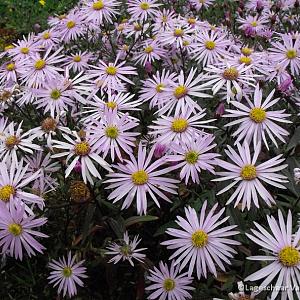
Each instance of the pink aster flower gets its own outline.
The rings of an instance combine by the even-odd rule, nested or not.
[[[262,89],[261,91],[258,84],[255,90],[254,101],[252,102],[246,98],[248,103],[248,106],[236,101],[232,101],[231,104],[239,110],[235,110],[227,109],[228,114],[223,115],[223,117],[234,118],[238,118],[238,119],[226,124],[226,127],[240,124],[238,129],[231,135],[237,138],[235,143],[237,143],[245,139],[249,144],[252,140],[255,147],[258,143],[263,141],[267,148],[269,148],[266,136],[270,138],[274,144],[278,147],[275,137],[285,143],[283,136],[289,135],[289,132],[276,124],[275,122],[286,123],[291,123],[291,121],[285,119],[291,115],[284,113],[286,110],[274,111],[268,110],[280,100],[280,98],[274,99],[272,100],[275,90],[272,91],[262,103]]]
[[[190,4],[194,6],[197,11],[198,11],[204,8],[207,9],[213,4],[215,0],[189,0]]]
[[[154,76],[153,77],[141,82],[144,84],[140,91],[140,94],[139,99],[144,102],[149,101],[150,101],[150,108],[152,108],[156,106],[160,109],[163,105],[163,104],[167,102],[169,97],[169,93],[166,92],[166,88],[170,87],[170,82],[174,80],[176,75],[175,73],[171,73],[165,69],[163,69],[161,73],[158,70]]]
[[[266,23],[268,23],[268,20],[266,16],[262,16],[254,15],[256,16],[249,15],[245,18],[238,18],[237,21],[242,24],[238,27],[243,30],[244,30],[246,35],[254,36],[259,32],[265,29],[266,27]]]
[[[300,248],[299,244],[300,240],[300,227],[293,235],[292,230],[292,214],[290,210],[288,212],[286,224],[282,212],[278,209],[278,219],[268,215],[267,219],[269,227],[267,230],[259,224],[254,222],[256,228],[251,230],[251,234],[246,233],[247,237],[260,247],[265,252],[260,256],[252,256],[248,257],[249,260],[260,261],[267,265],[261,269],[245,278],[246,281],[256,281],[262,279],[264,279],[260,286],[259,292],[267,287],[272,282],[274,282],[276,288],[271,292],[270,299],[276,299],[281,293],[281,299],[287,299],[291,300],[295,299],[294,294],[300,299],[300,290],[294,287],[299,287],[300,277]],[[279,288],[284,287],[283,290]],[[275,278],[277,278],[275,283]]]
[[[197,98],[211,98],[211,95],[202,92],[209,89],[206,84],[200,84],[201,81],[203,81],[203,76],[204,75],[200,74],[194,79],[197,69],[192,68],[189,74],[186,79],[182,70],[176,81],[169,81],[169,87],[165,89],[168,93],[168,97],[162,107],[158,112],[159,114],[163,114],[167,112],[169,116],[175,108],[175,114],[186,111],[184,109],[190,109],[194,112],[197,110],[201,111],[202,109],[192,97]]]
[[[155,21],[153,25],[153,31],[156,35],[159,32],[163,31],[173,23],[176,19],[176,15],[174,11],[172,10],[168,10],[164,8],[163,9],[158,11],[156,15]]]
[[[192,295],[188,292],[194,290],[194,287],[189,286],[193,283],[193,278],[189,276],[187,272],[179,274],[179,265],[175,266],[174,260],[171,263],[170,269],[167,264],[164,264],[161,260],[159,263],[159,269],[155,266],[153,270],[150,270],[150,274],[147,278],[152,284],[145,288],[147,291],[151,291],[151,293],[147,298],[155,300],[156,299],[177,300],[181,300],[192,299]]]
[[[230,264],[229,258],[233,258],[233,254],[237,253],[230,245],[239,245],[239,242],[226,238],[228,237],[237,235],[240,232],[232,230],[238,226],[234,225],[218,228],[222,224],[230,218],[228,217],[220,219],[226,208],[222,208],[218,213],[215,213],[218,205],[216,203],[206,216],[207,201],[204,201],[199,217],[194,209],[190,207],[185,208],[185,219],[179,216],[177,218],[176,222],[181,229],[169,228],[165,232],[175,238],[161,243],[163,245],[167,246],[168,249],[176,250],[169,260],[173,260],[176,256],[175,265],[180,264],[179,272],[180,271],[185,268],[189,262],[188,276],[191,276],[195,268],[199,280],[203,275],[206,279],[208,271],[217,277],[217,272],[216,265],[223,271],[225,272],[225,267],[223,262]]]
[[[26,211],[32,215],[34,214],[31,209],[36,204],[41,210],[44,205],[44,200],[40,197],[34,194],[27,192],[26,193],[24,189],[28,186],[28,184],[36,180],[41,175],[39,170],[30,173],[28,172],[29,164],[24,164],[23,158],[20,162],[15,162],[13,161],[5,163],[0,161],[0,175],[1,173],[0,182],[0,202],[5,203],[7,207],[11,210],[15,207],[22,205],[24,205]]]
[[[76,263],[76,258],[75,254],[72,258],[71,250],[68,254],[67,258],[63,257],[58,259],[58,261],[53,259],[49,264],[49,268],[52,269],[48,278],[51,285],[52,283],[54,287],[58,286],[58,294],[62,293],[64,298],[67,293],[70,298],[77,294],[77,289],[76,285],[83,286],[82,278],[87,278],[86,271],[86,267],[82,266],[85,261],[83,260]]]
[[[139,19],[143,21],[147,20],[148,18],[152,18],[156,16],[157,12],[157,8],[162,4],[157,4],[157,0],[129,0],[128,3],[128,12],[131,16],[132,19],[136,19],[137,20]]]
[[[1,65],[0,70],[0,84],[5,84],[5,85],[9,84],[13,84],[18,82],[18,79],[22,70],[23,62],[9,61]]]
[[[113,166],[117,169],[117,172],[108,174],[109,179],[104,182],[111,184],[105,189],[114,189],[107,198],[110,200],[119,201],[126,196],[126,197],[122,205],[122,209],[127,208],[131,205],[136,196],[137,214],[146,214],[147,210],[147,196],[148,194],[158,207],[160,206],[157,196],[166,201],[170,202],[169,198],[162,192],[164,191],[172,194],[176,194],[177,184],[179,181],[162,175],[167,174],[175,168],[173,167],[169,167],[160,169],[161,166],[166,163],[165,158],[161,158],[151,163],[151,162],[155,149],[153,146],[147,156],[146,147],[145,149],[140,142],[138,150],[138,158],[136,159],[133,154],[129,153],[130,160],[124,160],[126,164],[118,164]]]
[[[85,3],[81,10],[84,17],[85,17],[85,21],[90,22],[92,22],[97,25],[103,25],[104,22],[112,23],[112,18],[119,14],[117,8],[120,7],[121,3],[117,1],[113,0],[93,0]]]
[[[55,158],[67,156],[66,161],[66,165],[73,158],[72,162],[70,163],[65,172],[65,177],[68,177],[78,161],[80,161],[81,165],[81,172],[84,182],[87,183],[87,180],[93,184],[93,180],[91,176],[92,175],[100,180],[102,178],[94,163],[109,171],[112,171],[106,161],[96,153],[97,149],[92,145],[90,137],[87,131],[86,139],[82,140],[76,133],[71,137],[65,134],[61,134],[67,142],[57,141],[59,140],[53,140],[53,147],[59,149],[66,150],[63,152],[52,155],[52,158]]]
[[[27,84],[28,86],[37,88],[44,85],[48,81],[56,79],[59,74],[59,71],[63,71],[63,69],[55,65],[64,62],[64,57],[60,53],[62,50],[62,48],[58,49],[58,50],[51,54],[51,48],[49,48],[42,57],[40,54],[33,55],[30,59],[25,61],[21,72],[22,74],[21,78],[23,79],[22,84]]]
[[[125,114],[119,118],[117,114],[117,110],[106,110],[102,118],[98,121],[92,121],[91,125],[87,127],[91,135],[91,139],[93,146],[97,148],[98,153],[103,153],[103,158],[105,158],[110,151],[111,161],[114,161],[116,155],[123,162],[121,150],[127,153],[125,154],[132,153],[133,148],[135,147],[135,143],[136,137],[139,133],[129,131],[139,125],[137,123],[129,118],[127,114]]]
[[[60,43],[59,34],[55,29],[51,28],[52,29],[46,30],[44,31],[39,34],[36,39],[36,44],[46,49],[48,49],[55,46]]]
[[[135,84],[128,78],[128,75],[137,75],[136,68],[129,66],[124,66],[126,61],[117,64],[118,57],[115,62],[106,64],[105,62],[100,60],[100,65],[92,67],[96,70],[90,71],[90,74],[97,78],[96,80],[102,82],[102,87],[114,90],[124,89],[124,82],[131,84]]]
[[[0,203],[0,246],[3,253],[7,253],[17,259],[23,260],[23,251],[25,250],[29,257],[37,255],[35,252],[43,253],[44,248],[34,237],[35,236],[39,238],[47,238],[48,236],[38,231],[34,230],[34,228],[39,227],[43,225],[47,222],[47,218],[35,218],[35,216],[26,216],[25,211],[24,205],[18,205],[18,207],[12,207],[9,211],[6,206]]]
[[[157,120],[152,122],[155,124],[148,127],[153,130],[149,133],[152,135],[157,136],[156,142],[165,144],[173,141],[176,143],[183,142],[181,143],[189,144],[190,141],[195,133],[200,134],[203,132],[203,128],[216,128],[206,124],[214,121],[214,119],[210,120],[201,120],[206,114],[204,110],[194,115],[191,109],[186,109],[183,113],[177,114],[171,117],[167,116],[162,116]]]
[[[89,53],[86,51],[83,52],[79,51],[78,53],[72,54],[66,58],[66,62],[65,64],[68,68],[73,70],[75,73],[83,71],[87,69],[89,69],[89,63],[88,63],[93,57],[94,56],[90,53]]]
[[[232,88],[236,89],[236,94],[241,97],[243,93],[243,86],[244,84],[247,88],[249,85],[255,87],[253,83],[255,80],[255,75],[249,75],[245,72],[252,66],[244,66],[244,64],[237,67],[232,64],[228,62],[224,61],[224,62],[217,66],[210,65],[204,69],[209,72],[206,76],[207,81],[206,85],[211,85],[212,87],[213,95],[217,94],[218,92],[223,86],[226,87],[227,93],[227,102],[230,102],[232,95]]]
[[[275,63],[279,63],[285,70],[289,65],[292,75],[299,75],[300,73],[300,39],[299,37],[294,40],[292,36],[290,35],[282,35],[282,42],[277,41],[270,44],[274,47],[269,49],[271,58]]]
[[[201,135],[196,135],[187,143],[172,144],[171,146],[172,152],[175,154],[167,156],[168,161],[175,162],[177,167],[181,168],[180,175],[181,180],[185,179],[186,186],[191,176],[193,183],[200,183],[199,174],[202,170],[206,170],[211,173],[215,174],[213,165],[215,164],[214,158],[220,155],[216,153],[206,153],[217,145],[212,143],[215,136],[208,134],[199,134]]]
[[[115,264],[119,262],[120,260],[129,262],[131,266],[135,266],[133,260],[136,260],[140,262],[143,262],[146,257],[146,255],[140,252],[145,250],[148,248],[139,248],[137,249],[138,244],[142,241],[140,240],[138,235],[134,236],[133,240],[130,240],[127,230],[124,234],[123,239],[120,243],[113,242],[105,249],[110,250],[105,253],[107,255],[114,255],[109,261],[109,263],[113,262]]]
[[[276,173],[287,167],[287,164],[281,165],[281,163],[286,159],[282,158],[282,154],[260,164],[257,164],[257,159],[261,149],[260,143],[256,146],[252,158],[250,152],[249,145],[245,142],[243,145],[237,144],[239,154],[229,146],[225,152],[229,158],[234,162],[230,163],[216,158],[216,164],[225,169],[225,172],[219,172],[215,173],[223,177],[214,180],[212,181],[222,181],[233,180],[233,182],[229,184],[216,195],[220,195],[235,186],[238,185],[234,192],[227,201],[226,205],[235,200],[235,207],[241,202],[243,211],[246,206],[249,211],[252,203],[257,207],[259,207],[258,198],[259,200],[258,194],[269,207],[276,202],[270,193],[269,193],[262,183],[266,183],[275,187],[283,189],[287,188],[280,183],[284,183],[288,182],[286,176]]]
[[[21,151],[24,151],[28,153],[33,154],[33,150],[42,150],[40,146],[33,143],[34,137],[31,136],[29,131],[22,133],[23,131],[21,127],[23,120],[18,126],[15,131],[15,123],[11,122],[6,128],[4,132],[0,137],[0,158],[4,161],[11,157],[15,164],[18,160],[17,153]]]
[[[202,63],[204,66],[208,65],[212,65],[218,62],[225,57],[228,57],[229,53],[227,49],[231,42],[226,38],[225,34],[221,34],[215,31],[202,30],[198,33],[196,37],[196,41],[193,45],[194,51],[193,49],[192,53],[197,61]]]

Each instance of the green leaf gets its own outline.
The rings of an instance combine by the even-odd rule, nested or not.
[[[158,217],[156,216],[147,215],[145,216],[134,216],[127,219],[126,219],[124,223],[126,228],[134,224],[142,222],[146,222],[158,220]]]

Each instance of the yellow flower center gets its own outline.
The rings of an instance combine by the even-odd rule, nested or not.
[[[51,91],[50,97],[54,100],[58,100],[60,98],[61,94],[61,92],[57,89],[55,89]]]
[[[50,38],[51,36],[49,32],[46,32],[43,34],[43,38],[46,40]]]
[[[6,65],[6,67],[7,71],[11,71],[15,70],[15,63],[12,62]]]
[[[52,118],[50,117],[48,117],[42,121],[41,126],[42,130],[47,133],[49,133],[51,131],[55,131],[56,129],[56,125],[57,125],[56,121]]]
[[[96,10],[100,10],[104,8],[104,6],[105,6],[103,1],[101,0],[96,2],[93,4],[93,9]]]
[[[15,190],[13,186],[9,185],[5,185],[5,186],[0,187],[0,200],[4,201],[2,202],[7,202],[9,201],[11,196],[15,194]]]
[[[215,48],[216,44],[214,41],[210,40],[209,40],[205,42],[205,48],[209,50],[213,50]]]
[[[13,149],[14,147],[14,146],[18,145],[19,141],[19,139],[15,136],[10,136],[6,138],[5,143],[5,144],[8,149]]]
[[[24,47],[20,49],[21,53],[26,54],[30,53],[29,52],[29,48],[28,47]]]
[[[8,226],[8,230],[11,234],[15,236],[19,236],[22,232],[22,227],[21,225],[16,223],[13,223]]]
[[[36,70],[40,70],[44,68],[46,64],[46,61],[42,59],[37,60],[34,65],[34,66]]]
[[[120,251],[122,254],[123,255],[127,257],[130,257],[132,254],[132,247],[129,245],[126,244],[120,247]]]
[[[118,137],[119,133],[119,131],[117,127],[115,126],[108,126],[105,131],[106,136],[112,139],[116,139]]]
[[[12,45],[9,45],[5,47],[4,50],[7,51],[16,47]]]
[[[241,176],[243,180],[247,180],[249,181],[255,179],[257,176],[256,167],[254,165],[248,164],[249,165],[245,165],[241,170],[240,175]]]
[[[131,176],[132,182],[136,185],[142,185],[147,183],[149,178],[148,174],[143,170],[141,170],[134,172]]]
[[[112,76],[116,75],[117,71],[117,68],[113,66],[109,66],[106,68],[106,72],[108,75],[112,75]]]
[[[241,49],[242,54],[246,56],[250,56],[252,54],[253,50],[251,48],[245,47]]]
[[[279,260],[284,266],[291,267],[298,265],[300,261],[300,254],[298,250],[295,247],[289,246],[285,247],[278,253]]]
[[[191,17],[192,18],[188,18],[188,23],[192,25],[196,23],[196,19]]]
[[[208,241],[208,237],[207,233],[202,230],[198,230],[193,233],[191,238],[193,246],[197,248],[201,248],[207,245]]]
[[[166,23],[168,20],[167,16],[163,15],[162,18],[162,22]]]
[[[224,70],[223,75],[224,79],[232,81],[232,80],[236,80],[237,79],[239,75],[238,71],[235,67],[231,67]]]
[[[295,59],[297,56],[297,50],[295,49],[289,49],[286,53],[286,57],[289,59]]]
[[[183,42],[183,46],[187,46],[190,45],[190,42],[186,40],[184,41]]]
[[[185,86],[181,85],[177,87],[176,87],[174,91],[174,96],[178,99],[182,98],[183,97],[187,94],[187,88]]]
[[[253,21],[252,23],[251,21],[251,26],[256,27],[258,25],[257,21]]]
[[[137,31],[141,31],[142,30],[142,26],[138,23],[135,23],[134,26],[134,30]]]
[[[69,267],[64,267],[62,271],[63,276],[68,278],[69,277],[71,276],[73,272],[71,268]]]
[[[140,8],[143,10],[148,10],[150,7],[149,3],[145,2],[143,2],[140,4]]]
[[[166,278],[168,279],[165,279],[163,284],[164,290],[168,292],[174,290],[175,286],[176,285],[174,280],[170,278]]]
[[[84,142],[81,142],[75,145],[75,149],[74,150],[76,155],[83,156],[87,155],[90,151],[90,146],[86,141],[82,141]]]
[[[152,52],[154,51],[152,50],[154,50],[152,46],[147,46],[144,50],[144,52],[148,54]]]
[[[180,28],[176,28],[174,31],[174,36],[177,37],[182,37],[184,33],[184,31]]]
[[[73,57],[73,61],[76,62],[80,62],[81,60],[81,56],[80,55],[76,55]]]
[[[249,116],[251,119],[252,120],[257,123],[262,123],[266,118],[266,111],[263,109],[259,107],[254,107],[256,108],[251,109]]]
[[[89,189],[85,183],[81,181],[73,181],[70,186],[69,192],[71,198],[74,202],[79,203],[85,202],[89,200],[91,196],[90,190]]]
[[[239,60],[239,62],[246,65],[250,65],[252,63],[252,59],[248,56],[241,56]]]
[[[176,118],[178,119],[173,120],[171,127],[171,129],[173,132],[180,133],[184,132],[188,127],[188,121],[186,119],[180,118]]]
[[[199,155],[199,153],[195,151],[192,150],[188,152],[185,155],[185,160],[188,161],[186,162],[190,164],[194,164],[198,161]]]
[[[156,91],[159,93],[163,92],[163,87],[164,89],[165,85],[161,83],[156,86]]]
[[[70,20],[71,21],[68,21],[66,25],[68,29],[71,29],[75,27],[76,23],[74,21]]]

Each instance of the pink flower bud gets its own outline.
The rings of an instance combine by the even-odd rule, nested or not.
[[[155,146],[154,155],[155,158],[159,158],[163,156],[165,154],[166,150],[166,145],[161,144],[157,143]]]

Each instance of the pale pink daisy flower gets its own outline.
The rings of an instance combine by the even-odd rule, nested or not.
[[[134,36],[135,41],[137,41],[149,28],[150,27],[150,23],[146,23],[140,22],[134,19],[132,20],[131,18],[129,25],[125,28],[124,33],[124,35],[125,33],[127,38]]]
[[[116,155],[120,161],[123,161],[122,156],[121,150],[127,152],[125,154],[132,153],[133,149],[135,146],[136,137],[139,133],[129,131],[138,126],[138,123],[129,118],[127,113],[120,117],[118,117],[116,108],[113,110],[106,110],[102,118],[98,121],[95,120],[91,122],[92,124],[88,126],[88,131],[90,132],[92,145],[97,148],[98,153],[102,153],[104,159],[109,152],[111,159],[114,163]]]
[[[210,65],[204,69],[209,73],[206,74],[207,86],[212,86],[213,95],[217,94],[220,89],[225,86],[227,90],[227,102],[230,102],[231,97],[232,93],[232,88],[235,88],[237,94],[241,96],[243,94],[242,89],[243,91],[243,85],[255,87],[254,83],[255,81],[255,75],[250,75],[245,72],[252,66],[244,66],[244,64],[236,67],[224,60],[220,65],[216,66]]]
[[[79,51],[78,53],[72,54],[66,58],[66,61],[65,66],[69,67],[67,68],[74,71],[75,73],[83,71],[87,69],[89,69],[89,61],[93,58],[93,54],[90,53],[86,51],[83,52]]]
[[[156,15],[155,21],[153,25],[153,33],[156,34],[163,31],[173,23],[176,19],[176,15],[174,10],[168,10],[164,8],[163,9],[158,11]]]
[[[187,143],[171,144],[171,149],[173,154],[166,156],[167,160],[175,163],[177,168],[181,168],[180,175],[181,180],[185,179],[185,184],[187,185],[189,181],[190,177],[194,183],[200,183],[199,172],[200,174],[202,170],[206,170],[215,175],[214,168],[215,161],[214,158],[220,155],[216,153],[208,152],[217,145],[213,144],[214,136],[210,134],[201,134],[199,135],[194,135],[192,139]]]
[[[26,210],[29,214],[33,215],[31,208],[36,204],[41,210],[44,206],[44,200],[40,197],[34,194],[23,191],[28,185],[30,183],[37,179],[41,175],[39,169],[34,172],[28,173],[29,164],[24,164],[23,158],[20,162],[16,162],[12,161],[4,163],[5,162],[0,162],[0,202],[4,203],[8,208],[17,207],[24,204]]]
[[[245,34],[250,36],[255,35],[266,28],[266,24],[269,22],[267,17],[263,15],[264,16],[254,15],[256,16],[249,15],[245,18],[238,18],[237,20],[241,25],[238,27],[243,30],[244,30]]]
[[[194,58],[199,62],[201,62],[204,66],[214,64],[218,62],[229,55],[228,46],[232,43],[226,38],[225,34],[221,34],[215,31],[201,30],[196,36],[196,41],[193,45],[194,51],[193,49],[192,54],[194,54]]]
[[[77,295],[77,289],[76,284],[83,288],[84,284],[81,279],[83,278],[87,278],[86,271],[86,267],[82,266],[85,260],[80,261],[76,263],[76,255],[72,256],[71,251],[69,251],[67,258],[63,257],[58,260],[59,261],[52,259],[49,264],[49,268],[52,269],[48,278],[50,284],[53,284],[54,287],[58,286],[58,293],[59,295],[62,291],[63,297],[67,294],[70,298]]]
[[[239,245],[240,243],[226,237],[238,235],[239,231],[232,230],[238,226],[232,225],[223,227],[216,229],[218,227],[229,219],[229,217],[220,219],[226,208],[222,208],[218,213],[215,213],[218,205],[217,202],[206,215],[207,201],[205,201],[202,206],[199,216],[194,208],[189,207],[185,208],[185,219],[177,215],[176,222],[181,229],[169,228],[165,232],[175,238],[160,243],[175,251],[169,260],[176,258],[175,265],[180,264],[179,272],[185,268],[189,262],[188,275],[191,276],[195,268],[199,280],[203,275],[206,279],[208,271],[217,277],[217,271],[216,264],[224,273],[226,270],[223,262],[230,264],[230,258],[233,258],[233,254],[237,253],[230,245]]]
[[[146,63],[152,63],[157,60],[164,58],[166,54],[166,50],[162,48],[162,47],[158,41],[159,40],[146,40],[143,44],[141,49],[135,53],[134,58],[133,58],[136,64],[140,64],[144,66],[145,66]]]
[[[113,0],[93,0],[85,3],[81,10],[84,17],[85,17],[85,21],[90,22],[92,22],[97,25],[103,25],[104,22],[112,23],[112,18],[119,14],[117,8],[120,7],[121,3],[117,1]]]
[[[289,65],[292,75],[299,75],[300,73],[300,39],[299,37],[294,40],[292,36],[287,34],[285,35],[281,35],[282,39],[282,41],[278,42],[279,41],[271,43],[273,47],[269,49],[270,56],[272,60],[276,63],[279,63],[285,70]]]
[[[9,55],[11,58],[12,56],[14,61],[23,61],[27,59],[33,55],[35,55],[41,50],[35,41],[35,39],[34,35],[30,34],[29,34],[27,38],[23,35],[23,40],[19,40],[15,43],[13,44],[14,48],[9,51]]]
[[[80,13],[70,12],[66,18],[62,20],[61,24],[57,27],[57,31],[60,33],[60,39],[65,42],[68,43],[77,39],[83,35],[85,33],[86,29],[84,26],[83,16]]]
[[[171,73],[165,69],[163,69],[161,73],[158,70],[154,76],[153,77],[141,82],[144,84],[140,91],[139,100],[143,101],[144,102],[150,101],[149,105],[151,109],[152,108],[156,107],[161,108],[165,102],[167,102],[169,96],[169,92],[168,94],[165,89],[169,87],[170,82],[175,80],[176,73]]]
[[[192,68],[186,79],[182,70],[176,80],[169,82],[169,87],[164,88],[168,94],[168,98],[165,98],[166,102],[162,104],[164,105],[156,113],[161,114],[167,113],[169,116],[175,108],[175,114],[178,114],[179,112],[183,112],[187,109],[191,109],[194,113],[196,110],[200,111],[203,109],[191,97],[200,98],[211,98],[211,95],[205,93],[202,91],[208,90],[207,84],[199,84],[203,81],[204,75],[200,74],[195,77],[197,69]]]
[[[16,207],[11,207],[10,211],[6,206],[0,203],[0,246],[3,253],[7,253],[16,259],[23,260],[23,255],[24,249],[29,257],[37,255],[35,252],[43,253],[45,247],[40,244],[34,237],[35,236],[39,238],[47,238],[48,236],[34,229],[43,225],[47,222],[47,218],[35,218],[35,216],[26,216],[25,209],[24,205],[19,205]]]
[[[23,64],[20,62],[12,61],[8,61],[1,65],[0,70],[0,84],[10,84],[17,83],[22,70]]]
[[[122,260],[123,261],[128,261],[132,267],[134,264],[133,260],[136,260],[143,263],[143,262],[146,257],[146,255],[140,252],[145,250],[148,248],[137,248],[138,244],[142,241],[140,240],[138,235],[134,236],[133,240],[130,240],[129,236],[127,231],[123,234],[123,238],[119,243],[113,242],[106,248],[108,251],[104,253],[107,255],[113,255],[113,257],[108,261],[109,263],[113,262],[115,264]]]
[[[59,34],[55,29],[51,28],[52,29],[46,30],[44,31],[39,34],[36,39],[36,43],[37,45],[45,48],[46,49],[50,49],[48,48],[54,47],[58,44],[59,44],[60,39],[59,38]]]
[[[53,147],[55,148],[64,150],[64,152],[59,153],[52,155],[52,158],[57,158],[67,156],[66,161],[69,165],[65,172],[65,177],[68,177],[73,169],[75,168],[77,162],[80,162],[81,166],[81,170],[82,178],[86,184],[88,180],[93,185],[93,180],[91,175],[99,179],[103,179],[94,164],[95,163],[108,171],[112,171],[107,162],[101,157],[97,153],[97,149],[92,145],[90,137],[87,131],[86,139],[82,140],[76,133],[71,137],[65,134],[61,134],[67,142],[57,141],[59,140],[53,140]],[[69,164],[69,160],[73,159],[71,163]]]
[[[137,20],[139,19],[143,21],[147,20],[148,18],[152,18],[156,16],[157,12],[157,8],[162,4],[157,4],[157,0],[129,0],[128,3],[128,12],[131,16],[131,18]]]
[[[255,90],[253,102],[247,99],[248,104],[247,106],[237,101],[231,101],[231,104],[238,109],[237,110],[227,109],[228,114],[223,115],[223,117],[234,118],[239,118],[226,124],[225,127],[232,126],[240,124],[238,129],[231,135],[236,138],[236,143],[243,141],[244,139],[249,143],[253,140],[253,145],[257,146],[259,142],[263,141],[267,148],[269,149],[268,143],[266,137],[268,136],[277,148],[278,146],[275,137],[285,143],[283,136],[289,135],[290,133],[275,123],[277,122],[284,123],[293,123],[285,119],[291,115],[284,112],[286,110],[273,111],[269,109],[278,102],[280,98],[272,99],[275,92],[275,88],[262,103],[263,94],[258,85],[257,85]]]
[[[36,99],[33,104],[39,109],[43,109],[43,113],[45,114],[49,111],[52,118],[55,118],[59,116],[64,112],[69,111],[70,107],[75,105],[74,101],[71,96],[65,85],[64,77],[60,75],[53,79],[49,80],[41,87],[36,91]]]
[[[44,85],[48,81],[56,79],[59,74],[59,72],[64,70],[60,67],[54,65],[61,64],[66,59],[59,53],[63,50],[60,47],[58,50],[51,54],[51,47],[42,56],[39,54],[34,55],[29,59],[25,61],[21,72],[22,74],[21,78],[23,79],[22,84],[27,84],[28,86],[37,88]]]
[[[12,122],[8,125],[2,135],[0,135],[0,158],[4,161],[11,157],[13,161],[16,162],[18,161],[17,152],[23,151],[28,153],[33,154],[33,150],[42,150],[40,146],[33,143],[34,137],[31,136],[30,131],[23,133],[22,126],[22,122],[18,126],[15,131],[15,127],[16,123]]]
[[[145,289],[152,292],[147,299],[156,300],[156,299],[177,300],[184,300],[193,298],[189,291],[194,291],[194,287],[190,286],[194,280],[190,275],[189,277],[187,272],[179,274],[179,265],[175,266],[175,262],[172,260],[170,268],[165,264],[161,261],[159,263],[159,269],[155,266],[153,270],[150,270],[150,275],[146,277],[152,283]]]
[[[104,94],[101,98],[95,95],[91,100],[87,100],[87,105],[82,112],[82,114],[88,114],[88,116],[82,119],[85,122],[90,122],[90,120],[97,120],[101,119],[106,109],[112,110],[116,110],[119,117],[122,117],[126,112],[131,111],[137,111],[141,109],[137,108],[143,103],[139,100],[133,100],[135,94],[125,93],[113,93],[110,91],[108,91],[108,94]],[[128,117],[134,120],[138,120],[134,117],[130,115]]]
[[[292,300],[300,297],[300,290],[294,287],[299,287],[300,281],[300,227],[293,235],[292,230],[292,214],[290,210],[288,212],[286,224],[282,212],[278,209],[278,219],[268,215],[267,218],[269,229],[267,230],[259,224],[254,222],[256,228],[251,230],[251,234],[246,234],[249,239],[250,239],[264,251],[264,255],[258,256],[252,256],[248,257],[249,260],[260,261],[263,263],[270,262],[261,269],[245,278],[246,281],[256,281],[261,279],[265,279],[260,285],[261,289],[268,287],[271,282],[275,282],[275,287],[278,287],[271,292],[270,299],[276,299],[281,293],[281,299],[287,299]],[[276,282],[272,281],[277,277]],[[284,289],[279,288],[284,287]]]
[[[190,4],[194,6],[197,11],[198,11],[204,8],[207,9],[216,1],[214,0],[189,0]]]
[[[135,84],[128,78],[128,75],[137,75],[136,68],[129,66],[124,66],[126,60],[118,64],[118,57],[114,63],[109,62],[108,64],[101,60],[99,66],[93,66],[94,70],[90,70],[90,74],[97,78],[96,80],[102,82],[102,88],[105,88],[114,90],[118,90],[124,88],[124,82],[131,84]]]
[[[113,166],[117,169],[117,172],[108,174],[109,179],[104,182],[111,184],[105,189],[114,189],[108,197],[108,200],[114,200],[114,202],[118,202],[127,195],[122,205],[122,209],[127,208],[131,205],[136,196],[136,205],[138,214],[146,214],[147,210],[147,196],[148,194],[158,207],[160,206],[157,196],[166,201],[170,202],[169,198],[162,192],[164,191],[171,194],[176,194],[177,185],[179,181],[165,176],[163,175],[170,173],[175,167],[169,167],[160,169],[161,166],[166,163],[165,158],[161,158],[151,163],[155,149],[154,146],[147,155],[145,146],[144,148],[140,142],[138,150],[138,156],[137,160],[131,153],[128,153],[130,160],[124,160],[126,164],[118,164]]]
[[[188,144],[192,138],[194,133],[200,134],[203,132],[203,128],[216,128],[207,124],[215,121],[214,119],[210,120],[201,120],[206,116],[205,110],[193,115],[192,109],[187,109],[182,112],[173,116],[162,116],[157,120],[152,122],[155,124],[148,127],[153,130],[148,134],[152,135],[157,136],[156,141],[158,143],[168,143],[174,141],[175,143],[182,142]]]
[[[274,187],[285,189],[287,188],[280,183],[284,183],[288,182],[286,176],[276,173],[287,167],[287,164],[280,164],[285,160],[281,154],[271,159],[260,164],[257,164],[257,159],[261,149],[260,142],[255,148],[253,156],[251,157],[249,146],[245,141],[243,145],[237,144],[239,154],[232,147],[228,146],[228,150],[225,150],[226,155],[234,162],[230,163],[216,158],[216,164],[225,169],[225,172],[216,172],[216,174],[222,176],[221,178],[213,179],[213,181],[225,181],[229,180],[234,181],[217,193],[217,196],[227,191],[236,185],[237,187],[228,200],[226,204],[227,205],[235,200],[235,207],[241,202],[243,211],[246,207],[249,211],[252,203],[259,208],[259,195],[268,206],[275,203],[273,196],[269,193],[262,183],[266,183]]]
[[[250,10],[254,12],[266,12],[270,10],[272,4],[270,0],[249,0],[246,4],[245,6],[247,10]]]

